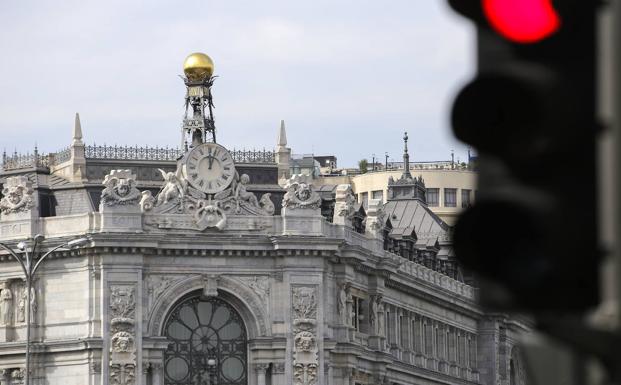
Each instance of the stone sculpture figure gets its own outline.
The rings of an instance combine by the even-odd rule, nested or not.
[[[18,322],[25,322],[25,313],[27,298],[27,292],[25,286],[21,291],[21,292],[18,303]]]
[[[347,284],[342,284],[339,289],[338,298],[337,309],[340,320],[342,325],[348,325],[348,321],[347,316],[348,318],[347,305]]]
[[[378,296],[377,303],[377,315],[378,335],[381,336],[385,336],[384,333],[385,329],[384,308],[382,301],[382,298]]]
[[[275,206],[273,202],[271,201],[270,196],[271,198],[271,193],[266,193],[261,196],[261,197],[259,202],[262,209],[269,215],[273,215],[275,211]]]
[[[38,308],[36,292],[35,287],[31,288],[30,302],[30,306],[31,316],[30,315],[31,322],[34,322]]]
[[[369,321],[371,331],[375,334],[378,334],[377,329],[377,328],[378,306],[376,297],[372,297],[370,302]]]
[[[8,286],[5,286],[0,293],[0,298],[2,302],[1,307],[1,318],[3,325],[10,325],[11,321],[12,306],[13,296]]]
[[[32,183],[24,176],[16,176],[7,178],[2,191],[3,198],[0,201],[0,212],[4,214],[10,214],[28,211],[34,206]]]
[[[248,185],[250,180],[249,176],[246,174],[242,174],[239,181],[235,187],[234,197],[236,198],[237,202],[237,212],[239,212],[239,207],[240,201],[244,201],[256,207],[260,207],[258,201],[256,197],[253,193],[247,191],[246,185]]]
[[[158,169],[162,175],[165,182],[165,184],[160,192],[157,197],[157,205],[165,204],[177,198],[182,198],[185,194],[185,187],[183,182],[183,178],[181,172],[181,168],[178,168],[175,173],[171,172],[166,172],[162,169]]]
[[[152,195],[151,191],[147,190],[141,192],[141,199],[139,204],[140,204],[141,209],[143,212],[152,210],[155,205],[156,201],[154,197]]]

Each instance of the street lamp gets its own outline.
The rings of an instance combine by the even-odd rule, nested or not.
[[[7,251],[20,265],[24,274],[26,283],[25,288],[27,297],[26,301],[26,347],[25,358],[26,362],[25,375],[25,385],[30,385],[29,379],[30,377],[30,326],[31,306],[31,295],[33,279],[40,264],[50,255],[55,251],[62,248],[74,248],[82,246],[91,241],[86,237],[75,239],[61,244],[51,249],[41,256],[37,257],[36,251],[38,244],[45,239],[43,235],[37,234],[32,239],[32,248],[28,252],[28,245],[27,241],[19,241],[16,246],[18,250],[24,252],[18,256],[9,246],[4,243],[0,242],[0,247]]]

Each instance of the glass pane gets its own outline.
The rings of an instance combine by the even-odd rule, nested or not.
[[[191,335],[191,331],[185,326],[178,322],[174,322],[169,325],[167,329],[168,331],[168,335],[173,338],[179,340],[187,340]]]
[[[181,309],[180,314],[180,318],[184,324],[185,324],[192,329],[198,327],[198,321],[195,313],[194,310],[191,306],[185,306]]]
[[[211,322],[211,326],[216,329],[217,329],[223,326],[228,321],[230,317],[230,313],[228,309],[226,307],[220,306],[222,307],[217,308],[214,314],[213,318]]]
[[[175,380],[179,381],[184,379],[189,373],[189,368],[187,362],[183,359],[179,357],[174,357],[167,362],[166,367],[166,372],[167,376]]]
[[[228,380],[235,381],[239,379],[243,376],[244,372],[244,364],[239,358],[235,357],[230,357],[223,360],[222,365],[222,373]]]
[[[221,339],[225,340],[229,340],[238,338],[241,336],[242,330],[240,326],[240,325],[235,322],[232,322],[222,328],[218,333]]]
[[[211,303],[207,302],[200,302],[197,306],[197,310],[199,317],[200,324],[207,325],[210,323],[212,312],[213,307]]]

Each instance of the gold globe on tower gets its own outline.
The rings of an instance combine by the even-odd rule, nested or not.
[[[184,64],[184,72],[189,81],[196,82],[201,82],[210,77],[211,77],[214,71],[214,64],[211,58],[207,55],[203,53],[192,53],[185,59]]]

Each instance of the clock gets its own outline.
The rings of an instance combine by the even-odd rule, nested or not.
[[[224,147],[214,143],[204,143],[195,147],[189,151],[185,158],[183,170],[185,178],[191,186],[207,194],[213,194],[222,191],[228,187],[234,179],[235,173],[234,161],[230,153]]]

